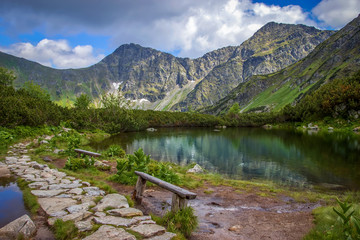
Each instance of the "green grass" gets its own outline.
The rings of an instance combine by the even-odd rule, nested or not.
[[[245,110],[249,111],[249,110],[263,106],[271,106],[273,112],[274,111],[278,111],[284,107],[284,106],[293,102],[296,98],[296,97],[310,89],[312,85],[310,85],[300,91],[299,92],[299,87],[293,88],[290,87],[291,83],[286,83],[278,89],[276,90],[277,85],[273,86],[262,92],[258,95],[255,97],[254,101],[251,102],[251,104],[247,105],[245,109],[241,109],[244,111]]]
[[[176,212],[169,211],[162,217],[160,217],[152,215],[152,218],[157,224],[162,225],[166,227],[168,231],[178,234],[181,240],[181,236],[189,237],[193,231],[195,231],[198,225],[198,221],[197,217],[194,213],[194,212],[193,208],[189,207],[180,210]]]
[[[28,186],[29,183],[24,180],[18,177],[17,184],[21,190],[22,190],[24,203],[27,209],[34,215],[36,214],[40,206],[37,201],[37,197],[35,196],[31,193],[31,189]]]
[[[315,226],[304,238],[304,240],[311,240],[315,239],[324,240],[359,239],[360,235],[358,233],[357,238],[346,238],[343,231],[344,230],[344,226],[341,220],[338,216],[334,211],[332,205],[327,207],[321,207],[313,210],[313,214],[315,218]],[[351,210],[355,211],[354,215],[360,217],[360,205],[354,203]]]
[[[130,195],[125,195],[126,198],[128,202],[129,206],[130,207],[134,207],[135,204],[133,200]]]
[[[58,240],[67,240],[74,239],[78,234],[78,230],[75,225],[74,222],[70,221],[68,221],[64,222],[63,220],[59,219],[57,219],[54,224],[52,228],[54,232],[55,238]]]

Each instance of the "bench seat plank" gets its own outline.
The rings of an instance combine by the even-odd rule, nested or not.
[[[145,173],[137,171],[135,171],[135,174],[146,180],[158,185],[163,188],[172,192],[176,194],[182,198],[189,199],[195,199],[197,195],[197,194],[194,193],[179,187],[164,181]]]
[[[80,149],[74,149],[74,151],[78,153],[87,155],[95,157],[97,157],[101,156],[101,154],[88,151]]]

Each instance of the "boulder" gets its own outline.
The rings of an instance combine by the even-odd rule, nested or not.
[[[104,209],[109,207],[117,209],[122,208],[128,208],[129,206],[127,200],[123,195],[117,194],[108,194],[98,203],[99,204],[92,209],[95,211],[103,211]],[[85,188],[84,189],[85,191]]]
[[[198,164],[195,165],[195,166],[187,171],[187,173],[202,173],[204,171],[202,167]]]
[[[2,165],[1,167],[0,165],[0,178],[2,177],[7,178],[11,177],[11,173],[9,169],[8,168],[8,167]]]
[[[153,128],[147,128],[146,130],[150,132],[153,132],[158,130],[154,128]]]
[[[36,227],[34,223],[30,218],[28,215],[24,215],[19,218],[11,222],[2,228],[0,230],[0,239],[5,240],[10,240],[17,239],[22,237],[22,239],[30,239],[30,235],[31,237],[36,231]]]
[[[101,239],[114,240],[119,240],[117,239],[126,240],[136,240],[135,236],[132,235],[124,230],[125,229],[118,228],[112,227],[114,226],[103,225],[94,233],[92,235],[88,236],[82,240],[97,240]]]

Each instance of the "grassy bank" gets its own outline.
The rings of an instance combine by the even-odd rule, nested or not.
[[[272,182],[258,181],[248,181],[228,179],[221,175],[208,172],[196,174],[187,172],[194,165],[182,166],[171,163],[163,163],[153,160],[143,152],[139,150],[131,155],[126,155],[122,149],[118,146],[114,145],[101,152],[102,156],[101,160],[106,160],[110,166],[116,166],[116,171],[111,171],[107,168],[97,168],[92,160],[85,157],[79,159],[73,150],[76,148],[81,148],[93,151],[87,144],[94,139],[100,140],[110,136],[103,131],[90,131],[80,132],[61,127],[57,128],[46,128],[34,129],[33,133],[24,135],[25,139],[32,142],[28,147],[28,150],[33,149],[29,153],[32,159],[41,163],[45,163],[42,159],[46,156],[58,161],[62,160],[67,162],[66,167],[60,169],[68,174],[97,186],[109,193],[117,192],[112,186],[115,184],[122,185],[134,185],[136,181],[136,177],[132,172],[137,170],[146,172],[164,180],[188,189],[202,192],[206,194],[211,194],[211,186],[219,186],[230,187],[237,193],[249,193],[257,195],[264,198],[279,198],[286,196],[293,198],[297,202],[319,202],[326,207],[314,211],[314,215],[316,220],[316,226],[309,234],[308,239],[313,239],[310,237],[321,235],[325,230],[330,232],[328,236],[339,236],[332,230],[338,223],[336,217],[332,216],[333,221],[322,221],[329,213],[332,208],[337,205],[336,198],[353,203],[360,201],[360,194],[351,192],[343,193],[335,193],[310,189],[296,190],[278,185]],[[35,135],[39,132],[42,136],[33,141],[31,136]],[[41,142],[46,138],[46,134],[54,136],[46,142]],[[174,224],[166,227],[174,231]],[[56,161],[49,167],[57,168]],[[293,127],[290,125],[282,125],[278,127]],[[55,149],[64,150],[54,154]],[[359,211],[357,205],[354,206],[355,211]],[[165,219],[155,219],[160,223]],[[14,138],[11,143],[20,138]],[[334,238],[322,238],[325,239],[336,239]],[[341,229],[336,231],[341,233]],[[149,187],[153,186],[149,183]],[[131,196],[127,196],[129,200]]]

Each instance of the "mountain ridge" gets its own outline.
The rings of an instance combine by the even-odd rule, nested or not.
[[[205,54],[201,57],[194,59],[176,57],[170,54],[136,44],[125,44],[120,46],[112,53],[99,62],[87,68],[73,69],[54,69],[26,60],[9,55],[0,52],[0,65],[13,70],[17,76],[15,86],[20,87],[27,81],[32,81],[48,90],[54,100],[62,100],[62,105],[66,101],[73,100],[82,93],[88,94],[95,98],[104,93],[115,90],[115,87],[119,86],[125,97],[132,100],[137,100],[137,106],[145,109],[166,110],[178,110],[185,111],[190,106],[198,104],[196,108],[203,107],[203,103],[214,103],[233,89],[241,81],[255,73],[271,72],[288,65],[308,54],[315,45],[329,37],[333,32],[320,30],[302,25],[280,24],[272,22],[267,24],[253,35],[252,39],[256,38],[260,33],[269,34],[277,27],[281,29],[302,29],[314,43],[309,42],[310,46],[303,48],[304,54],[299,54],[290,46],[283,42],[276,42],[279,38],[273,34],[273,42],[262,48],[257,49],[240,47],[249,40],[238,46],[223,47]],[[248,55],[253,56],[256,52],[255,59],[261,59],[253,62],[248,61],[245,73],[238,68],[239,62]],[[279,48],[285,55],[289,55],[291,59],[283,60],[276,59],[270,54],[274,47],[276,53]],[[200,102],[198,98],[190,98],[195,93],[206,100]],[[304,36],[295,35],[291,38],[300,41]],[[259,39],[260,45],[268,40],[264,37]],[[209,89],[210,95],[205,91],[197,91],[197,89]],[[189,101],[183,106],[178,103]],[[295,57],[291,55],[294,51]],[[320,33],[320,38],[316,35]]]
[[[275,73],[261,76],[254,76],[246,83],[241,83],[215,105],[201,110],[206,113],[217,114],[224,113],[235,103],[239,103],[242,112],[251,111],[260,112],[273,110],[278,111],[287,104],[295,104],[306,95],[317,89],[318,87],[335,78],[349,77],[360,68],[360,47],[358,43],[360,40],[360,15],[344,27],[322,43],[317,46],[309,55],[297,62]]]

